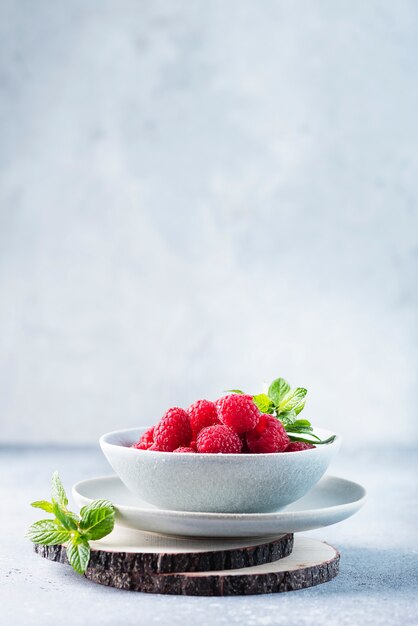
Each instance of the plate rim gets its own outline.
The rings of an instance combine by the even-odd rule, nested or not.
[[[312,487],[311,491],[323,481],[333,479],[357,487],[361,493],[360,497],[350,502],[322,507],[293,511],[280,510],[271,512],[257,513],[225,513],[190,511],[180,511],[167,509],[149,508],[139,506],[120,504],[115,503],[115,507],[120,510],[138,512],[164,518],[170,516],[180,519],[188,518],[218,521],[236,521],[241,520],[250,521],[254,520],[267,521],[276,519],[278,515],[283,519],[289,519],[296,515],[301,518],[311,516],[314,511],[317,514],[323,511],[332,511],[336,512],[345,510],[346,508],[355,506],[361,508],[367,499],[368,495],[365,487],[359,483],[355,481],[331,474],[326,474]],[[72,487],[72,497],[76,499],[75,493],[78,498],[82,498],[87,501],[92,501],[93,499],[86,496],[79,492],[79,488],[84,484],[94,481],[103,481],[111,479],[118,481],[127,489],[117,474],[111,474],[93,477],[76,482]]]

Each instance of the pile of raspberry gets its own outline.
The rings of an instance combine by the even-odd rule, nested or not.
[[[224,396],[213,402],[206,400],[198,400],[186,410],[176,407],[171,408],[166,412],[157,425],[148,429],[133,447],[142,450],[185,453],[236,454],[243,453],[250,454],[292,452],[314,448],[312,444],[301,442],[291,442],[287,433],[281,422],[271,415],[261,413],[251,397],[243,394],[232,394]]]

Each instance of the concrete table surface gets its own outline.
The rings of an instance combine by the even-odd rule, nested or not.
[[[41,512],[28,507],[31,501],[49,497],[49,483],[52,472],[57,468],[69,493],[74,481],[112,472],[97,448],[57,448],[2,447],[0,451],[0,495],[1,505],[0,528],[0,622],[6,626],[56,625],[113,624],[231,625],[236,624],[267,626],[273,624],[299,625],[398,625],[418,624],[417,487],[417,449],[368,449],[344,447],[329,472],[363,483],[369,491],[369,499],[364,508],[354,517],[337,525],[305,534],[327,541],[341,551],[340,575],[331,582],[314,588],[283,594],[224,598],[157,596],[116,590],[91,583],[65,566],[44,560],[33,553],[31,545],[23,536],[28,525],[40,517]]]

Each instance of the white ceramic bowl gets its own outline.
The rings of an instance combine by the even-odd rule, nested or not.
[[[333,443],[321,445],[305,451],[267,454],[193,454],[140,450],[129,447],[138,440],[146,428],[135,428],[107,433],[100,438],[101,448],[112,468],[131,492],[147,502],[161,508],[170,510],[228,513],[258,513],[275,511],[304,496],[323,476],[340,445],[340,437],[336,437]],[[317,429],[314,433],[324,439],[330,436],[331,432]]]

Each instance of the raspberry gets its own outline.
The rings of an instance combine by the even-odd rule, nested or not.
[[[154,429],[154,441],[160,451],[173,451],[179,447],[188,446],[192,435],[189,416],[186,411],[177,407],[173,407],[168,410]]]
[[[292,452],[305,450],[315,448],[314,444],[308,443],[295,441],[291,441],[293,442],[290,442],[285,450],[285,452]]]
[[[214,454],[219,453],[240,453],[242,445],[241,439],[239,437],[236,433],[226,426],[221,424],[217,424],[205,428],[201,430],[197,438],[197,452],[202,453],[210,453]]]
[[[240,394],[233,394],[222,397],[218,400],[216,404],[221,422],[232,429],[239,434],[247,432],[255,428],[259,420],[261,415],[251,396]]]
[[[160,451],[160,449],[156,443],[154,443],[147,449],[150,451]]]
[[[265,425],[264,429],[260,431],[258,427],[247,433],[246,438],[248,447],[252,453],[270,453],[283,452],[289,444],[289,438],[281,422],[277,419],[270,415],[264,415],[263,419]]]
[[[154,427],[151,427],[146,430],[137,443],[132,445],[132,447],[138,449],[145,450],[149,448],[153,445],[154,442],[153,437],[154,431]]]
[[[214,401],[213,404],[214,404],[217,411],[218,413],[220,405],[220,404],[222,400],[223,400],[225,396],[222,396]]]
[[[187,411],[189,415],[192,431],[196,436],[203,428],[220,422],[219,420],[216,407],[214,403],[207,400],[198,400],[189,407]]]
[[[174,452],[181,453],[197,453],[195,452],[197,451],[190,447],[180,447],[176,449],[175,448]]]

